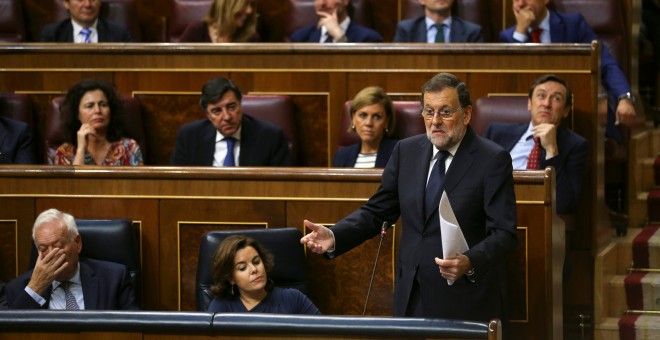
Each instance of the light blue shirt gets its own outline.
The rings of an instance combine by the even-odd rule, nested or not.
[[[529,155],[534,145],[534,142],[532,130],[532,123],[530,122],[527,130],[521,137],[513,148],[510,152],[512,159],[512,163],[513,169],[519,170],[523,170],[527,168],[527,163]]]

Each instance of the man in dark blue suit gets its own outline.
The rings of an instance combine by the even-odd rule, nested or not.
[[[580,13],[559,13],[548,10],[546,6],[549,0],[513,0],[513,9],[516,20],[516,25],[508,28],[500,33],[500,41],[512,43],[519,42],[524,43],[528,42],[551,43],[590,43],[594,40],[599,40],[597,36]],[[602,81],[608,92],[608,115],[606,132],[607,136],[621,142],[621,135],[617,125],[621,123],[628,125],[634,124],[636,114],[634,106],[634,97],[631,92],[631,88],[618,64],[608,49],[605,47],[601,49],[601,65]]]
[[[23,122],[0,116],[0,164],[36,164],[36,158],[34,148],[32,135],[27,124]]]
[[[290,38],[290,42],[312,42],[321,43],[344,42],[382,42],[383,38],[379,33],[369,28],[354,23],[349,16],[347,10],[350,0],[315,0],[315,6],[316,12],[319,17],[318,23],[297,30],[293,32]]]
[[[70,14],[70,18],[63,21],[46,26],[41,33],[40,42],[63,42],[86,43],[109,42],[133,42],[132,34],[124,27],[119,24],[99,17],[101,6],[101,0],[64,0],[63,4]]]
[[[282,129],[271,124],[254,118],[242,112],[241,104],[242,94],[240,90],[231,80],[224,78],[213,78],[204,85],[200,99],[200,107],[206,114],[207,118],[191,122],[181,127],[176,138],[176,144],[171,161],[173,165],[188,166],[291,166],[291,159],[287,140]]]
[[[43,211],[37,218],[33,228],[33,239],[38,251],[38,256],[34,269],[22,274],[6,285],[6,297],[10,309],[64,309],[99,310],[133,310],[138,309],[133,288],[130,282],[127,268],[121,264],[78,257],[83,245],[73,216],[54,209]]]
[[[517,247],[516,204],[510,154],[500,146],[475,134],[469,125],[472,109],[468,87],[452,74],[442,73],[432,78],[422,89],[422,118],[426,126],[426,135],[419,135],[399,141],[383,173],[380,187],[367,203],[330,229],[305,220],[305,227],[313,231],[300,239],[311,251],[337,257],[380,233],[384,221],[392,223],[402,216],[401,237],[395,274],[394,316],[403,316],[462,319],[486,322],[494,318],[507,319],[508,302],[505,295],[507,254]],[[442,236],[440,231],[439,204],[442,191],[446,193],[461,230],[469,247],[467,251],[443,258]],[[444,167],[447,175],[442,176]]]
[[[570,88],[564,80],[553,75],[546,75],[536,79],[529,92],[528,109],[531,113],[531,119],[529,123],[518,124],[512,123],[493,123],[488,127],[485,137],[499,144],[511,153],[514,169],[528,169],[528,159],[537,138],[541,146],[540,163],[540,169],[550,166],[554,166],[556,173],[556,192],[557,214],[569,214],[575,212],[579,200],[587,157],[587,140],[565,127],[561,126],[562,119],[569,114],[572,104],[572,94]]]
[[[484,40],[481,27],[471,22],[452,16],[451,10],[454,0],[418,0],[423,7],[425,15],[416,18],[403,20],[398,23],[393,42],[419,42],[428,43],[441,42],[448,43],[453,42],[457,43],[468,42],[483,42]]]

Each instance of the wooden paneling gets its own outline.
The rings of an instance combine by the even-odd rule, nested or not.
[[[541,74],[552,72],[566,78],[576,90],[576,130],[590,141],[597,141],[596,126],[592,120],[599,83],[595,49],[587,45],[564,45],[536,46],[480,44],[452,44],[445,46],[414,44],[368,44],[321,47],[317,45],[299,44],[236,44],[220,46],[205,44],[168,45],[164,44],[104,44],[92,46],[31,44],[27,45],[3,45],[0,49],[4,67],[0,72],[0,90],[29,93],[37,104],[39,119],[36,139],[42,143],[49,100],[53,95],[64,92],[74,83],[85,78],[95,78],[113,82],[121,94],[137,96],[142,102],[148,147],[147,165],[168,165],[177,130],[183,123],[196,117],[195,97],[207,79],[218,76],[231,77],[244,93],[287,94],[293,98],[300,146],[301,166],[328,166],[337,146],[343,104],[365,86],[379,85],[398,98],[416,99],[422,85],[435,74],[442,71],[452,72],[465,81],[471,89],[473,99],[493,93],[526,93],[532,81]]]
[[[19,221],[14,239],[19,240],[17,250],[11,240],[3,242],[3,253],[18,253],[18,262],[28,264],[31,224],[40,211],[53,207],[72,213],[76,218],[129,218],[141,229],[144,309],[166,311],[195,310],[194,289],[200,236],[206,231],[217,229],[234,229],[295,227],[306,233],[303,226],[304,218],[331,226],[367,200],[379,184],[381,171],[372,169],[273,168],[237,168],[233,169],[145,167],[139,168],[0,166],[0,203],[6,203],[10,209],[3,209],[0,218]],[[527,339],[532,334],[553,334],[553,323],[561,323],[561,285],[555,285],[560,279],[563,256],[563,225],[552,211],[554,176],[551,170],[514,172],[518,216],[519,248],[510,258],[511,328],[515,339]],[[310,284],[310,297],[325,315],[361,315],[380,238],[378,236],[332,261],[311,252],[306,253]],[[403,227],[399,221],[384,237],[366,315],[391,316],[397,241]],[[1,276],[10,279],[17,274],[3,267]]]

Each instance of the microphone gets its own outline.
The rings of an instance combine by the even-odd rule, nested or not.
[[[365,315],[372,286],[379,257],[380,250],[382,245],[383,239],[386,234],[387,229],[391,226],[390,225],[388,221],[384,221],[381,228],[380,239],[380,240],[374,265],[371,276],[367,294],[364,307],[363,310],[363,316]]]

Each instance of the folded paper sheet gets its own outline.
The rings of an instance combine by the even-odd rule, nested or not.
[[[439,206],[440,229],[442,239],[443,255],[443,259],[455,258],[456,253],[463,253],[469,250],[467,243],[450,204],[447,194],[443,191]],[[453,285],[453,280],[447,280],[449,285]]]

